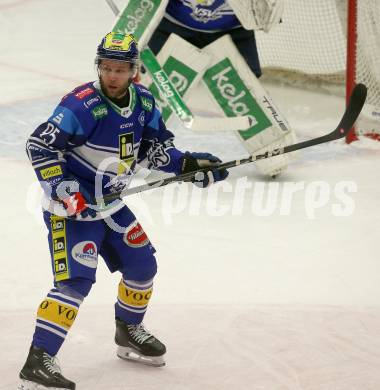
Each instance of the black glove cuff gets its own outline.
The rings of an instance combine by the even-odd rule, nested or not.
[[[184,156],[182,157],[181,162],[181,173],[183,174],[195,171],[200,169],[197,159],[190,155],[190,153],[186,152]]]

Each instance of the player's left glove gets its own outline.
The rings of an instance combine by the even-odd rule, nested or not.
[[[210,167],[210,169],[206,171],[197,173],[191,181],[199,187],[204,188],[215,182],[220,181],[226,179],[229,173],[226,169],[218,169],[217,167],[222,161],[217,157],[209,153],[186,152],[181,160],[181,173],[187,173]]]

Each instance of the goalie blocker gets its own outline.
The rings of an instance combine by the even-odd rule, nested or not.
[[[295,142],[295,135],[285,118],[276,107],[268,93],[262,86],[242,57],[228,35],[224,36],[201,50],[174,34],[169,38],[158,55],[158,60],[183,99],[187,102],[190,95],[201,79],[209,92],[209,100],[220,112],[225,117],[247,116],[251,117],[251,127],[235,131],[237,137],[249,154],[264,153],[269,150],[284,147]],[[272,176],[278,175],[286,169],[291,157],[284,155],[256,162],[256,166],[261,174]],[[164,120],[167,121],[171,117],[172,112],[165,99],[152,82],[150,88],[161,107]],[[221,126],[213,126],[217,128],[222,128],[223,118],[212,118],[215,123],[219,121]],[[145,79],[142,84],[149,85],[149,80]],[[210,131],[205,126],[204,131]]]

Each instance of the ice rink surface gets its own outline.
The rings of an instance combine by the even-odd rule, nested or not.
[[[380,146],[371,141],[363,140],[349,146],[340,141],[304,150],[276,182],[269,182],[259,175],[252,164],[233,169],[226,185],[200,192],[187,184],[160,189],[126,200],[135,212],[157,249],[159,272],[155,280],[155,291],[144,323],[167,345],[167,366],[160,370],[122,361],[115,356],[113,310],[119,275],[110,275],[101,261],[92,292],[81,308],[80,313],[59,355],[64,374],[76,382],[78,389],[203,390],[378,390],[380,386],[380,271],[378,254],[380,194],[379,179]],[[0,34],[2,41],[0,60],[0,119],[1,189],[0,238],[1,242],[0,307],[0,389],[16,389],[18,372],[24,362],[32,335],[36,308],[52,284],[45,228],[41,223],[35,178],[24,152],[25,138],[47,117],[63,95],[74,87],[95,77],[93,63],[96,45],[112,24],[113,17],[105,2],[100,0],[33,0],[25,1],[0,0]],[[343,99],[281,86],[267,85],[273,98],[296,131],[299,139],[309,139],[328,132],[336,127],[344,108]],[[247,155],[232,134],[193,134],[173,121],[171,127],[177,137],[176,145],[183,150],[210,151],[226,160]],[[242,197],[237,189],[242,177],[251,186]],[[204,106],[201,89],[193,103],[201,110]],[[291,188],[299,189],[289,196]]]

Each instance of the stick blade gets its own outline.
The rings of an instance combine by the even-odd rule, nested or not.
[[[354,88],[351,94],[345,113],[342,118],[338,126],[340,132],[342,137],[347,135],[347,134],[354,125],[365,103],[367,95],[367,88],[364,84],[358,83]]]

